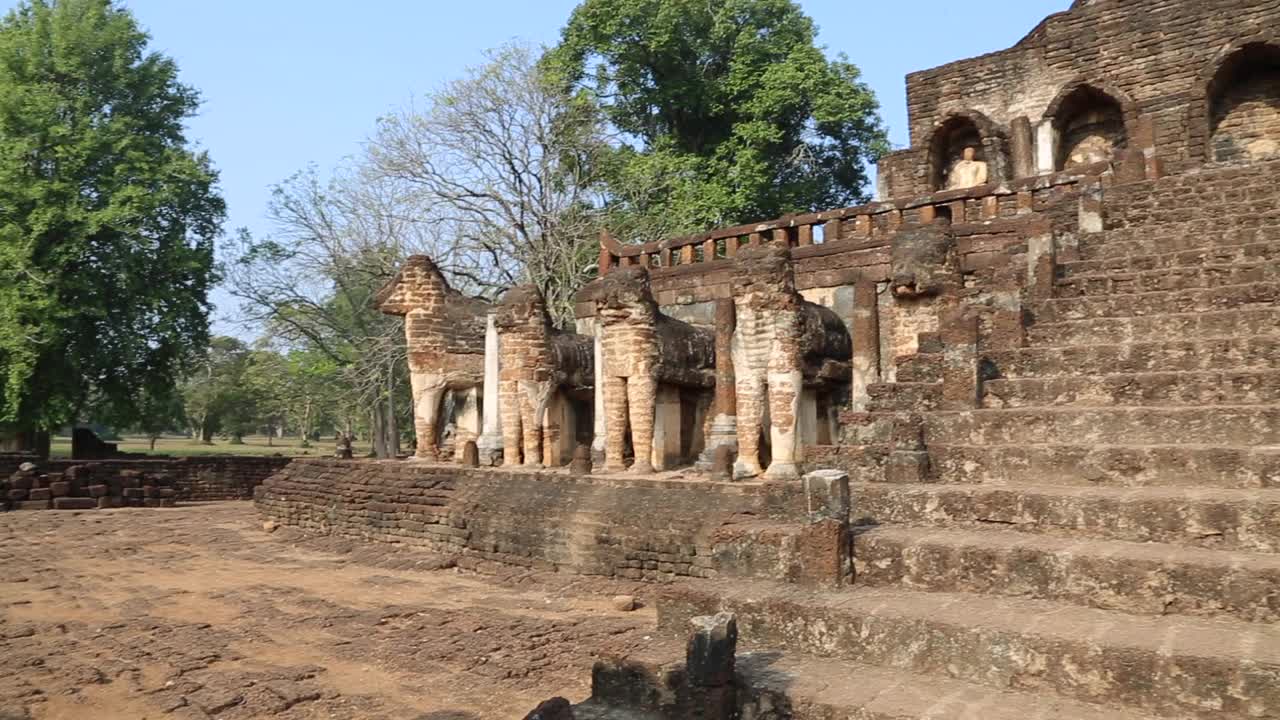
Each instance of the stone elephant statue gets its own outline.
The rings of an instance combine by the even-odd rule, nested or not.
[[[737,323],[731,344],[736,388],[738,456],[733,475],[740,480],[761,475],[760,440],[763,418],[768,412],[772,461],[764,477],[771,479],[791,479],[799,477],[797,462],[799,405],[805,382],[849,380],[852,343],[846,324],[831,309],[805,300],[796,290],[790,250],[782,245],[763,245],[740,249],[731,282]]]
[[[696,327],[662,314],[651,291],[648,270],[639,266],[616,269],[601,280],[595,299],[602,353],[601,381],[606,419],[605,470],[622,471],[627,426],[629,422],[635,461],[630,470],[637,473],[653,472],[652,458],[655,405],[659,383],[702,389],[714,388],[715,381],[715,339],[713,330]]]
[[[545,421],[549,405],[557,393],[566,396],[585,392],[594,386],[594,341],[591,337],[557,329],[548,313],[544,297],[534,285],[524,285],[509,290],[495,308],[495,325],[499,335],[500,357],[499,385],[500,409],[502,420],[504,466],[521,465],[536,467],[559,464],[551,451],[562,430],[557,423]]]
[[[489,303],[466,296],[451,287],[434,262],[428,256],[416,255],[410,257],[397,275],[378,294],[375,301],[382,313],[404,317],[412,393],[418,458],[432,460],[441,458],[438,443],[442,402],[446,393],[453,392],[462,400],[457,412],[458,421],[454,438],[456,455],[467,441],[475,440],[480,430],[480,398],[484,373],[484,340]]]

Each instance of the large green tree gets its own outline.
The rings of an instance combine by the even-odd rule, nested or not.
[[[148,37],[128,11],[110,0],[25,0],[0,22],[0,423],[11,433],[54,429],[91,411],[97,420],[123,425],[138,421],[140,398],[166,396],[182,372],[185,358],[208,342],[208,290],[216,279],[213,251],[226,211],[208,157],[190,148],[182,123],[198,109],[197,91],[179,82],[177,65],[169,58],[147,50]]]
[[[611,168],[614,202],[637,215],[691,228],[761,219],[796,211],[843,206],[866,200],[867,164],[876,161],[888,146],[873,92],[859,80],[859,70],[842,56],[831,60],[817,44],[815,23],[792,0],[585,0],[574,11],[557,46],[544,59],[549,70],[597,103],[624,138]]]

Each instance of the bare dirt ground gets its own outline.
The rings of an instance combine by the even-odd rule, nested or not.
[[[649,647],[654,618],[649,608],[626,614],[612,609],[611,596],[635,587],[561,576],[490,579],[438,568],[438,557],[328,539],[309,539],[284,531],[268,534],[250,503],[216,503],[176,508],[78,512],[0,512],[0,720],[219,718],[455,720],[518,718],[553,694],[579,701],[589,694],[590,667],[598,654]]]

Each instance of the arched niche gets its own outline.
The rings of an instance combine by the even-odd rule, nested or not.
[[[1214,162],[1236,162],[1280,157],[1280,46],[1262,41],[1241,46],[1222,61],[1207,88],[1209,140],[1208,159]]]
[[[1056,170],[1063,171],[1112,160],[1128,146],[1127,115],[1125,104],[1110,93],[1092,84],[1080,83],[1066,89],[1051,106],[1047,115],[1051,118],[1057,142],[1054,160]]]
[[[949,182],[954,169],[963,159],[967,148],[973,148],[974,160],[987,164],[987,183],[999,183],[1004,179],[1006,170],[1006,140],[996,125],[979,112],[972,111],[950,115],[935,128],[931,136],[929,148],[929,176],[930,190],[935,191],[951,189]]]

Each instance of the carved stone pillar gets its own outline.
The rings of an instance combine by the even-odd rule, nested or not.
[[[483,398],[482,422],[483,430],[477,444],[480,454],[480,464],[488,466],[493,466],[501,464],[503,444],[499,391],[500,349],[498,332],[495,323],[495,314],[492,310],[487,316],[485,340]]]
[[[1037,174],[1044,175],[1056,172],[1056,161],[1058,134],[1051,119],[1047,119],[1038,126],[1036,136],[1036,168]]]

